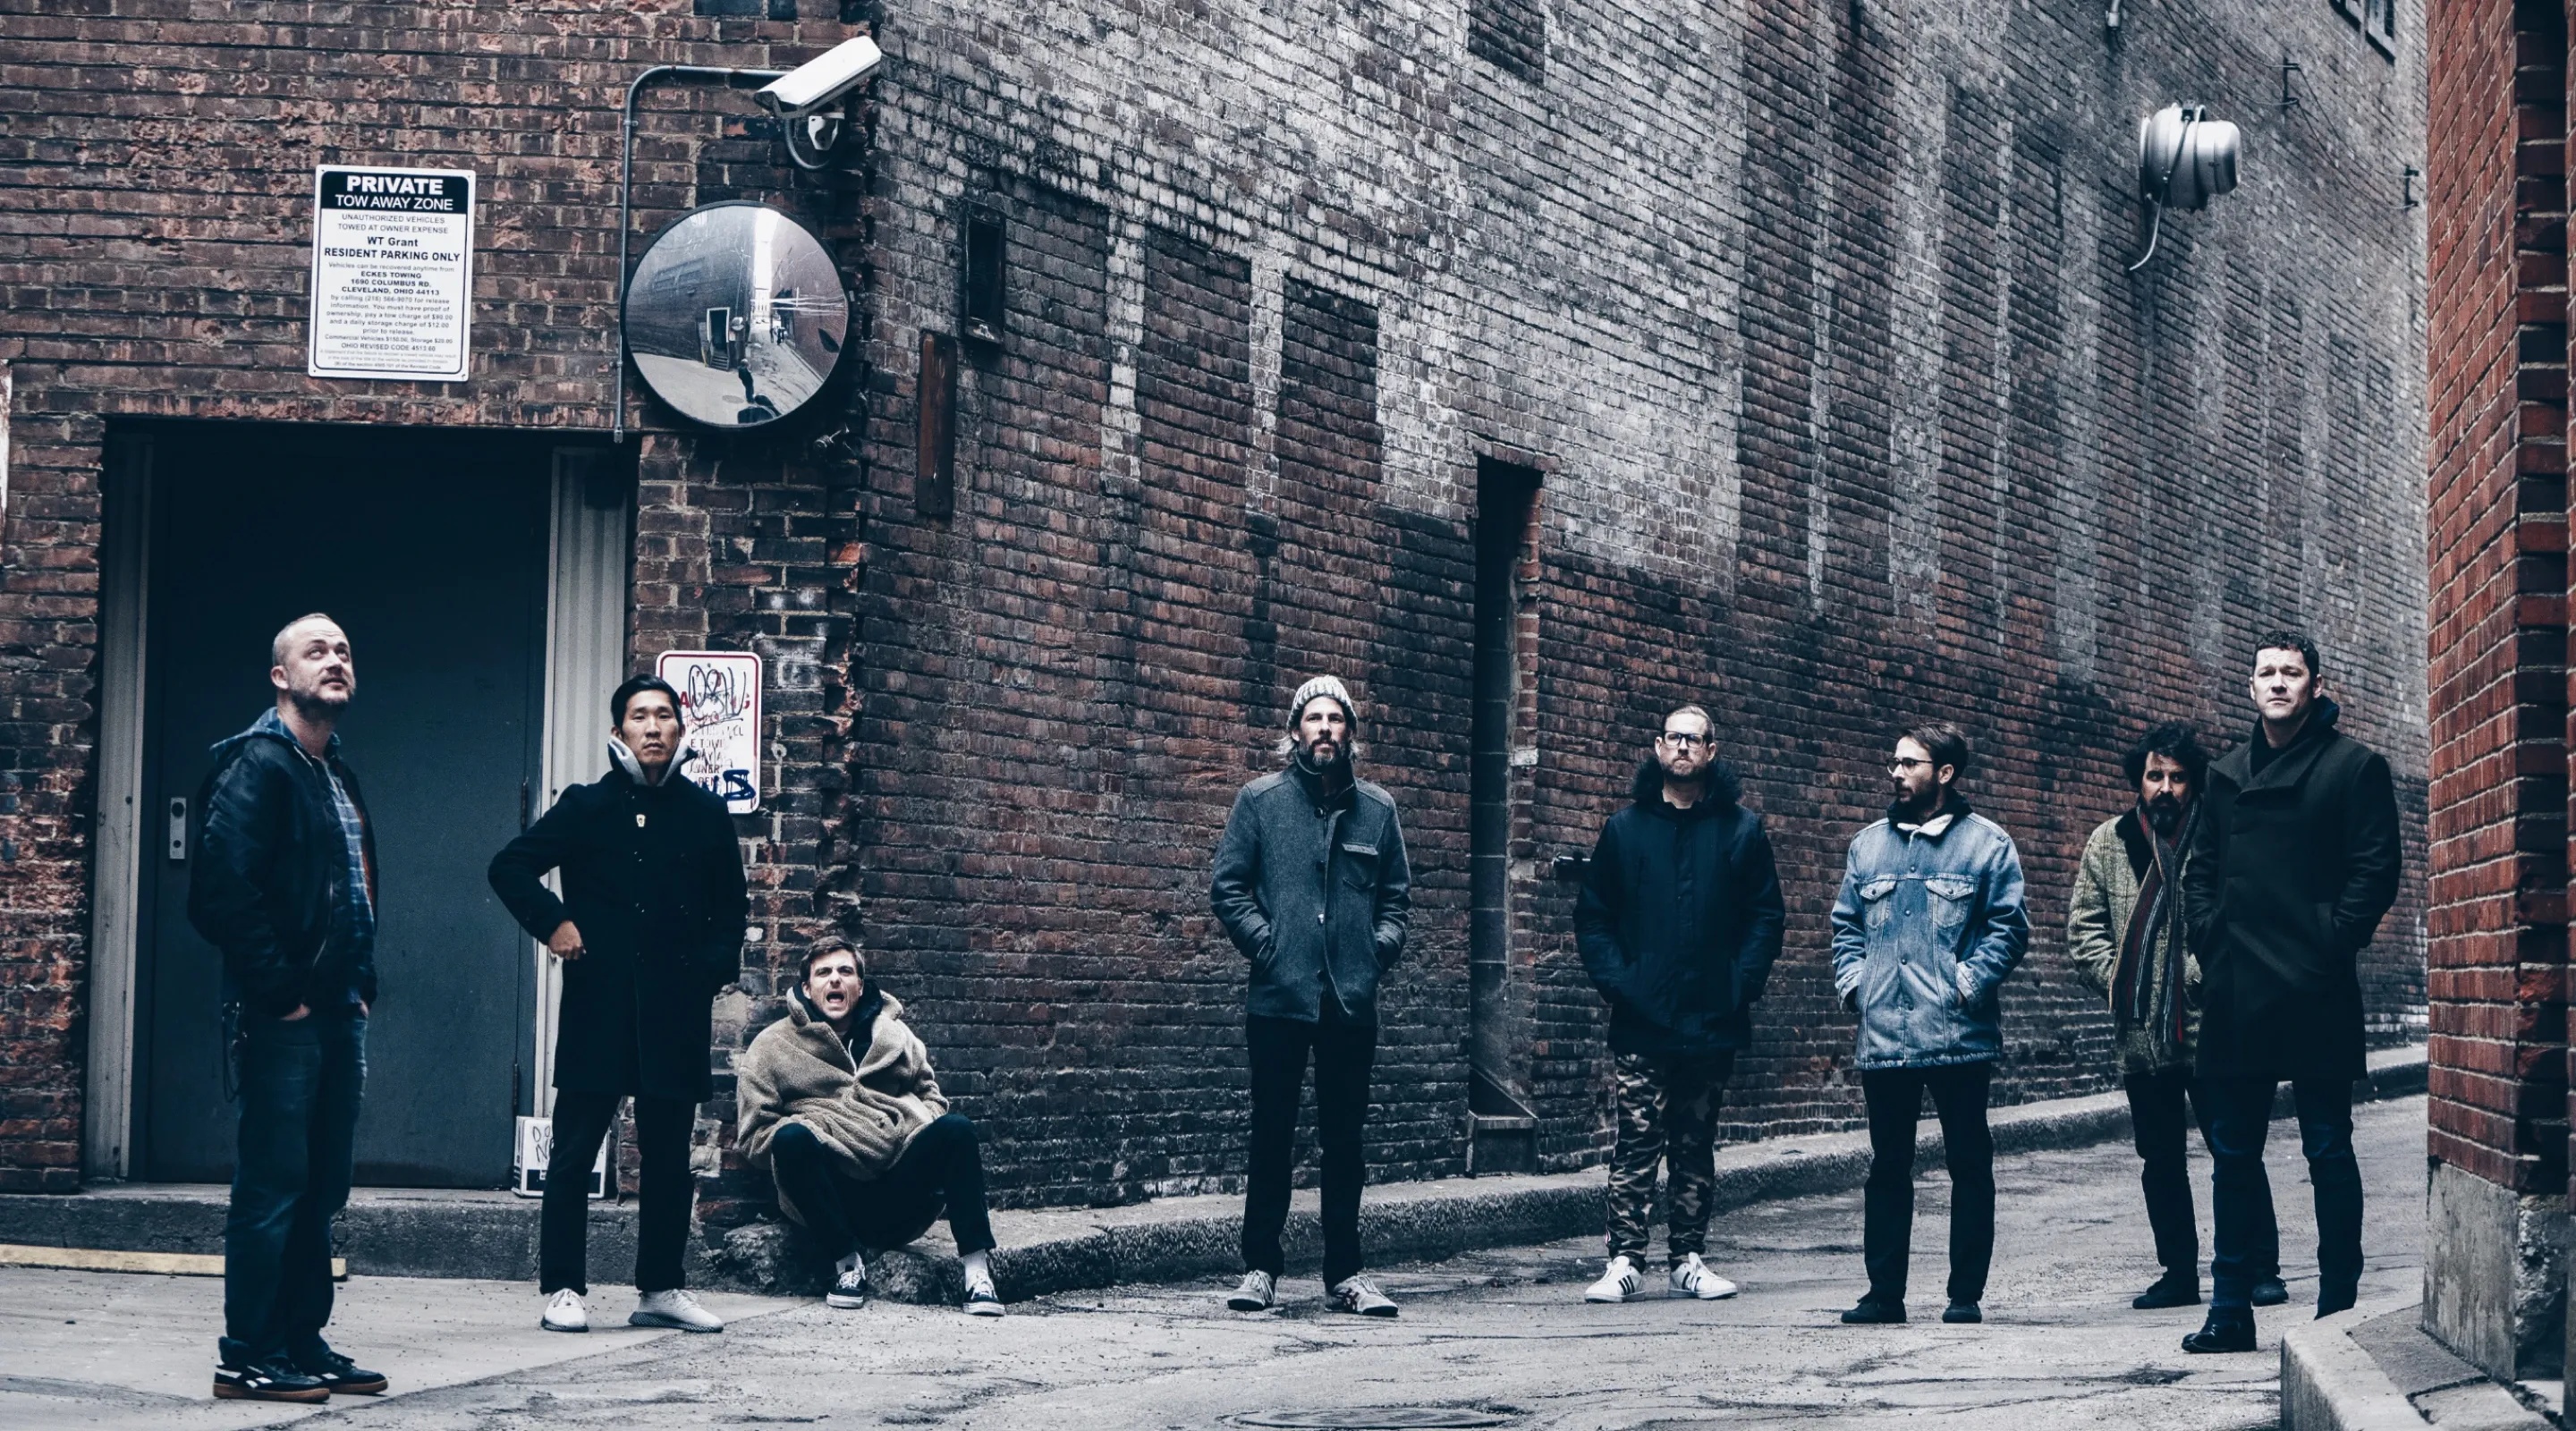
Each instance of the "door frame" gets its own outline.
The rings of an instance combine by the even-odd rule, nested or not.
[[[125,1181],[136,1164],[133,1140],[138,1099],[137,994],[144,852],[155,826],[138,804],[144,784],[151,551],[156,439],[152,429],[117,427],[107,434],[103,475],[97,796],[93,858],[82,1170],[86,1179]],[[587,443],[553,448],[542,743],[543,797],[530,813],[542,813],[559,790],[596,774],[604,726],[595,716],[627,666],[635,482],[617,449]],[[534,1072],[524,1104],[539,1115],[551,1110],[552,1027],[558,986],[542,944],[530,941],[537,968]]]

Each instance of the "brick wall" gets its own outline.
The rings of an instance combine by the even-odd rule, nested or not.
[[[2136,8],[2107,36],[2099,5],[1752,5],[1742,16],[1551,6],[1387,4],[1352,13],[1228,4],[1147,14],[953,0],[880,15],[872,229],[868,539],[847,912],[1005,1148],[1007,1198],[1055,1201],[1234,1186],[1241,1135],[1240,962],[1205,914],[1204,862],[1236,785],[1266,768],[1287,690],[1316,670],[1352,679],[1368,714],[1366,766],[1402,803],[1417,873],[1416,942],[1391,992],[1371,1158],[1381,1177],[1457,1172],[1466,1070],[1468,715],[1477,459],[1542,466],[1515,765],[1513,1003],[1548,1167],[1596,1159],[1605,1138],[1599,1005],[1575,963],[1555,856],[1586,851],[1667,704],[1705,700],[1781,847],[1792,909],[1790,948],[1729,1101],[1736,1135],[1850,1125],[1858,1106],[1825,965],[1823,916],[1850,832],[1879,813],[1892,726],[1924,711],[1959,716],[1992,754],[1971,793],[2022,840],[2039,938],[2008,998],[2006,1100],[2107,1087],[2107,1030],[2060,953],[2064,893],[2085,831],[2119,808],[2118,751],[2150,720],[2191,716],[2230,744],[2243,731],[2243,641],[2275,620],[2317,628],[2354,733],[2393,757],[2408,821],[2409,882],[2365,968],[2375,1040],[2421,1036],[2425,778],[2418,235],[2400,192],[2421,123],[2420,47],[2386,60],[2329,3]],[[961,391],[957,516],[921,515],[911,501],[919,333],[955,331],[964,209],[1005,214],[1013,322]],[[2209,100],[2247,129],[2244,191],[2167,225],[2159,258],[2133,278],[2135,122],[2174,98]],[[1014,408],[1000,396],[1052,361],[1077,411]],[[1164,439],[1168,385],[1190,372],[1187,438]],[[2283,45],[2303,62],[2301,105],[2275,110]]]
[[[769,196],[837,244],[861,312],[848,430],[741,442],[669,432],[640,400],[635,654],[705,642],[769,656],[778,796],[747,825],[763,939],[722,1011],[717,1062],[778,1009],[786,942],[824,922],[859,933],[986,1138],[1001,1199],[1059,1203],[1234,1186],[1243,1132],[1239,962],[1206,913],[1205,861],[1235,787],[1266,768],[1288,688],[1326,668],[1358,688],[1370,769],[1401,801],[1418,874],[1415,941],[1388,997],[1370,1158],[1380,1178],[1457,1172],[1466,1079],[1467,761],[1477,459],[1495,456],[1545,472],[1526,577],[1513,772],[1513,999],[1547,1167],[1594,1161],[1605,1140],[1599,1006],[1574,961],[1555,856],[1587,851],[1665,705],[1702,700],[1776,833],[1792,906],[1790,946],[1729,1104],[1738,1136],[1850,1124],[1859,1111],[1821,936],[1844,841],[1881,806],[1891,727],[1922,712],[1956,715],[1992,754],[1971,793],[2022,840],[2040,937],[2008,994],[2006,1100],[2106,1087],[2107,1031],[2058,951],[2066,882],[2086,829],[2119,807],[2118,747],[2158,718],[2240,730],[2242,640],[2277,618],[2318,627],[2356,733],[2393,757],[2409,816],[2410,883],[2367,967],[2376,1036],[2421,1027],[2424,774],[2420,242],[2396,192],[2422,119],[2421,53],[2385,62],[2322,0],[2139,6],[2109,35],[2098,2],[1606,7],[1588,2],[1118,8],[983,0],[872,8],[834,3],[270,5],[257,18],[178,0],[0,4],[0,359],[15,371],[13,495],[0,594],[0,1184],[66,1186],[77,1154],[103,432],[121,416],[601,427],[610,370],[617,99],[647,63],[781,65],[845,37],[868,10],[888,55],[858,159],[819,180],[787,169],[741,95],[655,90],[637,156],[639,236],[697,202]],[[319,384],[301,377],[305,195],[315,160],[469,164],[486,178],[474,380],[461,385]],[[2135,121],[2171,98],[2208,99],[2248,128],[2244,191],[2169,224],[2156,263],[2127,278]],[[996,345],[964,344],[954,514],[914,509],[920,334],[956,332],[967,207],[1004,218],[1006,316]],[[712,1223],[751,1215],[763,1189],[725,1158],[729,1083],[701,1125]],[[2273,111],[2283,45],[2305,65],[2306,102]]]
[[[2518,1193],[2557,1192],[2566,1182],[2566,641],[2566,29],[2557,7],[2496,3],[2442,8],[2432,35],[2434,88],[2428,124],[2429,407],[2432,743],[2430,829],[2431,1155]]]
[[[528,7],[491,0],[421,4],[228,6],[117,0],[71,8],[19,0],[0,5],[0,353],[14,375],[9,513],[0,566],[0,1190],[67,1190],[78,1183],[93,821],[102,450],[121,419],[390,423],[593,430],[607,427],[616,302],[618,112],[627,80],[652,62],[779,66],[846,36],[836,11],[804,20],[698,18],[684,3]],[[679,433],[638,395],[629,418],[642,425],[634,659],[684,644],[760,650],[768,660],[779,794],[744,825],[763,935],[811,916],[846,697],[854,469],[804,448],[714,443]],[[460,384],[326,382],[303,377],[311,173],[318,162],[472,168],[481,178],[472,379]],[[797,179],[744,96],[677,87],[648,90],[635,165],[638,240],[694,204],[758,192],[835,241],[852,237],[854,174]]]

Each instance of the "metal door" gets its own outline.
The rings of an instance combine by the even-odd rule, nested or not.
[[[533,990],[528,944],[489,892],[483,873],[489,857],[521,828],[539,772],[551,454],[540,441],[384,427],[293,429],[248,425],[192,428],[156,441],[143,778],[147,824],[139,937],[136,1170],[153,1180],[220,1181],[231,1177],[235,1117],[222,1092],[218,1023],[219,956],[185,921],[188,861],[168,837],[175,802],[195,799],[215,742],[243,729],[274,701],[267,677],[272,633],[304,612],[328,612],[350,635],[358,692],[340,734],[369,806],[379,860],[379,1007],[369,1029],[369,1079],[356,1142],[361,1184],[496,1188],[506,1182],[514,1113],[527,1110]]]

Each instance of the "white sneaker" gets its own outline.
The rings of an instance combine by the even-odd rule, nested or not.
[[[1733,1297],[1740,1291],[1736,1284],[1716,1274],[1702,1263],[1699,1254],[1691,1254],[1670,1270],[1669,1285],[1671,1295],[1691,1297],[1701,1300],[1715,1300]]]
[[[1237,1288],[1227,1299],[1228,1309],[1240,1312],[1256,1312],[1268,1310],[1273,1304],[1275,1293],[1275,1279],[1266,1271],[1255,1269],[1246,1272]]]
[[[863,1307],[868,1300],[869,1286],[863,1261],[859,1254],[854,1253],[840,1259],[836,1265],[836,1280],[824,1299],[829,1307],[839,1309],[855,1309]]]
[[[540,1325],[543,1330],[571,1333],[586,1333],[589,1326],[581,1294],[570,1288],[561,1288],[549,1296],[542,1311]]]
[[[700,1306],[685,1289],[670,1289],[645,1294],[628,1320],[630,1325],[667,1327],[692,1332],[707,1333],[722,1332],[724,1323]]]
[[[1604,1275],[1586,1289],[1584,1300],[1589,1303],[1618,1303],[1640,1299],[1645,1295],[1642,1274],[1632,1260],[1625,1255],[1609,1258]]]
[[[1399,1311],[1397,1304],[1371,1281],[1363,1276],[1353,1275],[1328,1288],[1327,1304],[1333,1311],[1375,1318],[1395,1318]]]

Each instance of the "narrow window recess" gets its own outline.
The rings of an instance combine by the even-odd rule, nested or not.
[[[963,309],[959,334],[969,342],[997,346],[1001,341],[1006,309],[1004,246],[1005,226],[1001,215],[987,208],[971,207],[966,211]]]

